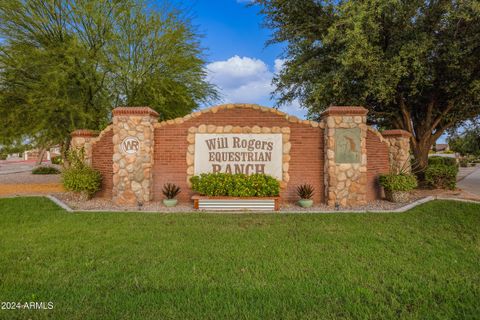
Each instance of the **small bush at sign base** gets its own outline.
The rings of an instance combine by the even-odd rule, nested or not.
[[[270,176],[262,174],[255,174],[251,175],[239,174],[211,173],[209,174],[203,174],[191,178],[192,189],[202,195],[211,196],[251,197],[263,197],[278,196],[280,191],[279,182],[274,178]]]
[[[313,196],[315,188],[312,185],[306,184],[298,186],[296,190],[297,194],[300,198],[301,199],[311,199]]]
[[[165,197],[170,200],[175,198],[181,191],[180,187],[176,186],[177,185],[170,183],[168,183],[164,185],[162,192]]]
[[[417,180],[415,176],[410,174],[399,174],[389,173],[391,174],[381,175],[379,179],[380,185],[387,191],[410,191],[417,187]]]
[[[82,168],[69,168],[65,170],[62,174],[62,181],[64,186],[66,190],[86,194],[89,198],[93,196],[96,192],[100,190],[102,178],[101,174],[96,170],[90,167],[86,166]]]

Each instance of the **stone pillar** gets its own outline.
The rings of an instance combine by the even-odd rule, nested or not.
[[[70,146],[74,149],[79,149],[83,148],[85,153],[85,162],[91,166],[92,160],[92,155],[93,145],[92,140],[98,136],[98,135],[95,131],[86,129],[75,130],[75,131],[71,133],[71,139]]]
[[[151,200],[153,196],[152,188],[153,184],[152,178],[154,138],[154,125],[157,121],[158,115],[155,111],[147,107],[118,107],[113,110],[113,143],[114,147],[113,160],[113,186],[112,195],[113,201],[119,204],[135,205],[147,202]]]
[[[329,206],[339,205],[342,206],[349,206],[360,205],[366,203],[367,167],[367,159],[366,140],[367,132],[366,119],[367,109],[360,107],[337,107],[333,106],[328,108],[322,115],[322,120],[325,125],[325,166],[324,170],[326,199]]]
[[[411,172],[410,145],[410,140],[411,134],[403,130],[397,129],[395,130],[387,130],[382,132],[382,136],[387,140],[389,147],[389,159],[391,171],[395,173],[406,172]]]

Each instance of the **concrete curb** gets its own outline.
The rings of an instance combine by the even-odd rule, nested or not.
[[[427,196],[399,208],[390,210],[352,210],[336,211],[328,210],[307,212],[309,211],[287,211],[283,212],[267,211],[269,212],[263,211],[258,212],[254,211],[233,211],[232,214],[266,214],[270,213],[289,214],[307,214],[330,213],[328,214],[337,213],[400,213],[405,212],[418,206],[425,203],[436,200],[442,200],[455,201],[469,203],[480,204],[480,201],[440,196]],[[66,203],[51,195],[45,196],[46,197],[65,210],[70,213],[93,212],[120,212],[143,213],[181,213],[183,212],[165,211],[129,210],[124,211],[104,209],[92,210],[75,210],[69,207]],[[213,212],[209,211],[191,211],[204,214],[217,214],[226,213],[223,211]]]
[[[59,206],[68,212],[73,212],[75,211],[66,204],[60,200],[55,197],[51,195],[48,195],[45,197],[49,199]]]
[[[440,196],[435,196],[435,200],[444,200],[455,201],[469,203],[480,204],[480,201],[478,200],[465,199],[459,198],[455,198]]]
[[[390,212],[404,212],[409,210],[415,207],[424,203],[429,202],[436,199],[432,196],[428,196],[423,198],[422,198],[415,201],[402,207],[393,210]],[[384,211],[383,209],[382,213]],[[371,211],[374,212],[376,211]]]

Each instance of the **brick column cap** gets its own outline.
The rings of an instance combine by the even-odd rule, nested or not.
[[[149,107],[145,106],[134,106],[136,107],[120,106],[122,107],[118,107],[114,108],[112,112],[113,116],[118,116],[139,115],[147,115],[155,117],[158,117],[159,115],[157,112]]]
[[[396,129],[392,130],[386,130],[380,133],[386,138],[391,137],[406,137],[408,138],[412,136],[410,132],[403,130],[399,129]]]
[[[367,109],[361,106],[331,106],[325,110],[321,115],[323,117],[330,115],[343,115],[347,116],[356,115],[364,116],[368,113]]]
[[[72,137],[94,137],[98,136],[98,132],[97,132],[93,130],[87,129],[80,129],[73,131],[71,134]]]

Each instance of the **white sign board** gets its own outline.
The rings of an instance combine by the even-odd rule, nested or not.
[[[282,134],[227,134],[195,134],[195,155],[194,172],[196,176],[202,173],[216,173],[216,172],[237,174],[236,173],[250,174],[261,173],[272,176],[279,180],[282,180],[282,152],[283,148],[282,139]]]

